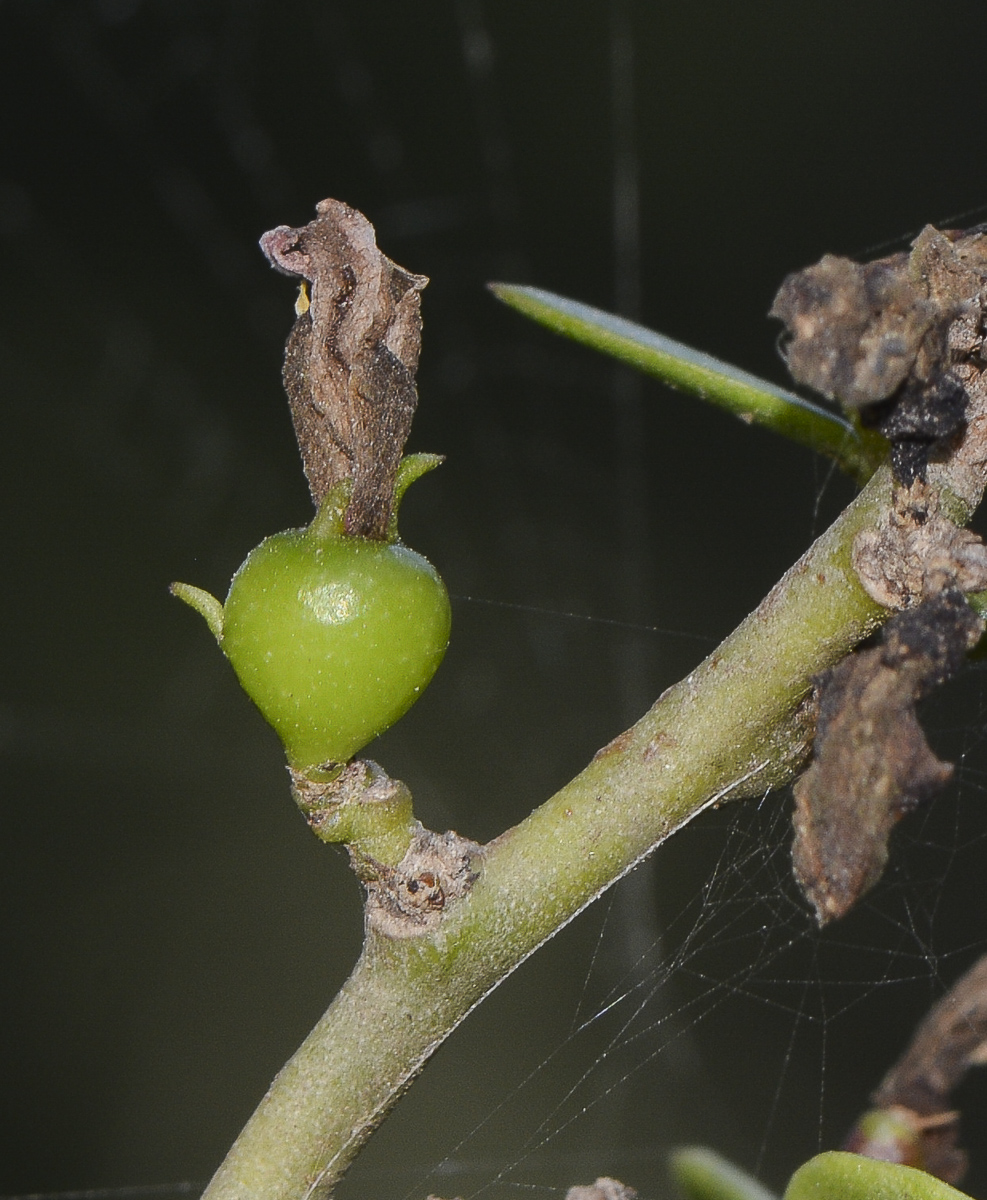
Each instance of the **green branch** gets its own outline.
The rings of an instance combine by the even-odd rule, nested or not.
[[[683,681],[668,691],[638,723],[598,753],[582,773],[519,825],[483,848],[478,880],[464,899],[449,905],[436,929],[415,937],[389,938],[371,931],[354,972],[319,1024],[274,1083],[205,1193],[204,1200],[287,1200],[326,1196],[370,1133],[440,1043],[476,1005],[531,953],[674,831],[711,804],[765,792],[790,780],[806,757],[810,736],[800,708],[813,676],[842,657],[888,615],[864,592],[850,563],[851,545],[859,532],[876,524],[890,503],[890,478],[884,468],[733,634]]]
[[[859,429],[841,417],[768,382],[638,324],[596,308],[534,287],[496,283],[488,285],[495,297],[546,327],[609,355],[663,381],[667,385],[711,402],[749,423],[758,424],[834,459],[838,465],[863,484],[887,455],[887,442],[880,435]]]

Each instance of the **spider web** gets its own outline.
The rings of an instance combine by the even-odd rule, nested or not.
[[[733,1157],[779,1186],[801,1160],[822,1149],[835,1148],[924,1010],[983,950],[986,943],[976,921],[970,938],[968,881],[981,874],[985,844],[982,751],[985,705],[982,673],[975,672],[940,707],[976,705],[977,717],[951,729],[940,721],[935,733],[940,743],[956,735],[961,743],[956,784],[898,831],[887,875],[849,919],[820,933],[812,924],[791,877],[789,804],[777,794],[704,816],[657,853],[655,865],[622,882],[596,915],[598,930],[581,980],[568,997],[571,1013],[568,1029],[552,1049],[403,1194],[507,1195],[521,1191],[556,1192],[560,1176],[572,1183],[611,1173],[654,1195],[663,1190],[665,1155],[676,1142],[703,1140],[705,1128],[728,1129]],[[641,944],[641,904],[658,900],[664,870],[677,876],[682,865],[665,857],[689,860],[696,879],[690,900],[663,924],[660,935]],[[491,1126],[513,1123],[517,1146],[505,1161],[474,1153]],[[984,1089],[974,1087],[966,1124],[969,1145],[976,1146]],[[538,1093],[537,1116],[525,1121],[529,1093]],[[723,1123],[723,1107],[734,1109],[735,1121]],[[371,1168],[361,1185],[380,1182]]]

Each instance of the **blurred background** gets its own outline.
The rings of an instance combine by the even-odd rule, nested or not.
[[[175,578],[224,594],[233,570],[263,536],[311,517],[279,377],[296,288],[266,265],[256,241],[271,226],[304,224],[328,195],[368,214],[386,254],[429,277],[414,449],[446,453],[446,465],[414,488],[401,513],[404,539],[438,565],[455,600],[449,656],[422,702],[368,752],[410,785],[425,823],[484,840],[525,816],[690,668],[746,614],[852,493],[822,460],[559,340],[499,306],[483,288],[492,278],[534,284],[625,314],[782,384],[786,378],[765,313],[783,276],[829,252],[866,256],[903,248],[924,223],[972,225],[987,212],[980,4],[546,0],[0,0],[0,370],[4,507],[0,978],[0,1194],[205,1182],[271,1079],[327,1005],[360,948],[361,898],[342,855],[317,843],[292,806],[277,741],[246,700],[200,619],[166,592]],[[350,1173],[341,1196],[550,1193],[612,1173],[650,1197],[665,1193],[668,1147],[705,1140],[778,1187],[809,1153],[835,1145],[931,1000],[984,949],[983,678],[972,672],[927,707],[936,748],[959,762],[958,783],[900,830],[888,879],[841,927],[817,934],[789,879],[787,794],[706,815],[529,962],[454,1035]],[[987,1192],[987,1086],[974,1079],[961,1095],[974,1167],[967,1186]]]

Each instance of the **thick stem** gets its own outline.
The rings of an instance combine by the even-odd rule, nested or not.
[[[326,1196],[371,1131],[435,1049],[476,1004],[532,952],[675,830],[712,803],[767,791],[789,780],[805,759],[811,730],[800,709],[814,675],[839,659],[889,615],[864,592],[850,563],[852,542],[862,529],[875,525],[890,503],[890,475],[882,468],[848,509],[776,586],[753,614],[687,678],[666,692],[638,723],[599,752],[584,771],[522,823],[485,847],[479,879],[465,898],[448,906],[436,932],[394,940],[372,933],[349,981],[293,1059],[282,1070],[205,1193],[206,1200],[288,1200]]]

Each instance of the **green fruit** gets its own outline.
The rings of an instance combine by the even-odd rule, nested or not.
[[[441,578],[427,560],[397,541],[379,542],[350,537],[342,531],[340,505],[329,502],[308,529],[290,530],[265,539],[249,556],[234,576],[223,614],[221,644],[244,688],[284,742],[290,764],[298,770],[347,760],[406,712],[428,683],[445,654],[450,630],[450,604]]]

